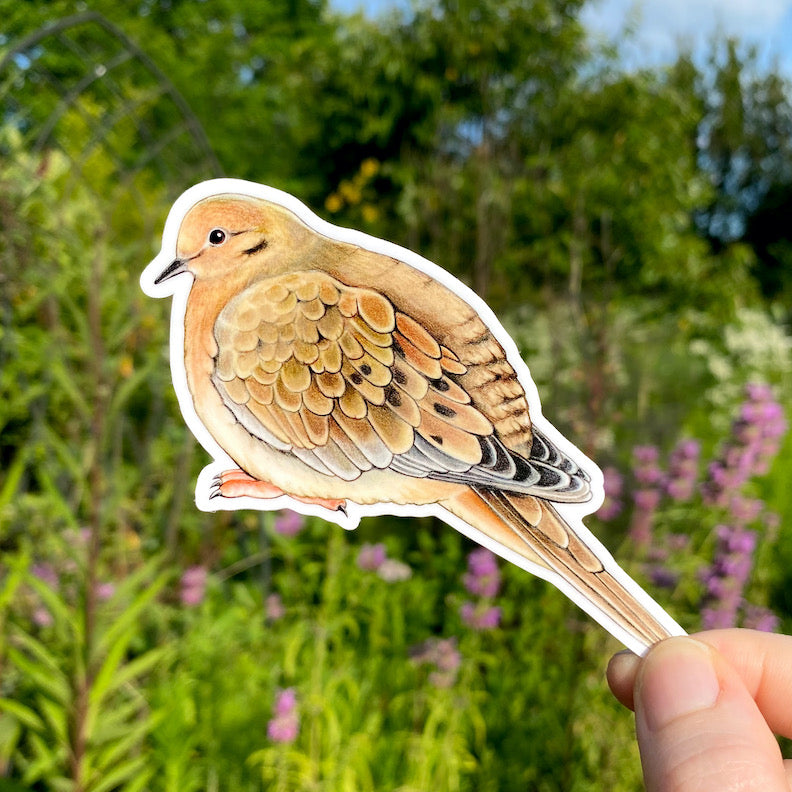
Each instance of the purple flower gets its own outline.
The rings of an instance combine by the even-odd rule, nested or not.
[[[280,512],[274,522],[274,530],[281,535],[291,537],[296,535],[303,529],[305,521],[303,516],[292,510],[287,509]]]
[[[656,565],[649,568],[649,577],[651,581],[656,587],[670,589],[674,589],[679,581],[680,574],[664,566]]]
[[[643,489],[635,492],[634,497],[635,504],[638,509],[649,512],[653,511],[658,507],[660,500],[660,494],[658,490],[654,489]]]
[[[380,543],[374,544],[364,543],[361,547],[357,559],[357,565],[362,570],[376,572],[387,559],[385,544]]]
[[[294,688],[288,688],[278,692],[273,708],[273,716],[267,724],[267,737],[274,742],[285,744],[294,743],[299,733],[299,717],[297,711],[297,698]]]
[[[501,615],[501,609],[498,607],[491,607],[481,603],[477,605],[469,601],[465,601],[460,608],[460,615],[464,623],[476,630],[481,631],[494,629],[499,626]]]
[[[746,387],[746,400],[740,408],[738,417],[733,423],[731,436],[722,449],[718,458],[709,466],[707,479],[702,486],[702,495],[707,503],[722,506],[727,505],[729,493],[738,489],[751,478],[766,473],[772,460],[778,453],[781,438],[788,428],[781,406],[774,399],[771,389],[767,385],[751,384]]]
[[[760,402],[770,400],[773,398],[772,390],[769,385],[762,383],[749,383],[745,389],[746,395],[750,401]]]
[[[461,656],[457,648],[456,638],[443,639],[439,638],[431,638],[414,647],[410,651],[411,660],[415,663],[433,666],[433,670],[429,673],[429,681],[435,688],[449,688],[454,684],[458,669],[461,664]]]
[[[633,455],[636,462],[640,464],[647,464],[656,463],[659,458],[659,451],[656,446],[648,445],[641,446],[637,446],[633,448]]]
[[[299,731],[299,720],[294,716],[289,718],[274,718],[268,723],[267,730],[267,735],[273,742],[285,744],[293,743],[297,738]]]
[[[195,587],[201,587],[205,586],[207,577],[207,570],[205,566],[201,565],[194,565],[187,568],[183,573],[181,580],[182,586]]]
[[[98,600],[108,600],[113,596],[116,590],[115,584],[111,582],[105,582],[96,584],[95,593]]]
[[[716,528],[717,536],[721,545],[721,553],[748,555],[752,554],[755,549],[757,542],[757,537],[755,532],[744,530],[726,525],[721,525]]]
[[[498,569],[497,560],[495,554],[491,551],[483,547],[479,547],[471,552],[468,556],[468,567],[472,575],[481,576],[485,576],[497,573]]]
[[[495,554],[485,548],[478,548],[470,553],[468,557],[468,572],[463,578],[463,584],[469,592],[475,595],[487,598],[496,597],[500,587],[500,573]]]
[[[695,492],[698,475],[698,464],[700,452],[700,444],[694,440],[684,440],[679,442],[670,455],[668,475],[665,488],[668,495],[677,502],[684,502],[689,500]]]
[[[743,622],[744,627],[765,632],[774,632],[778,627],[780,620],[778,616],[768,609],[758,606],[746,604]]]
[[[616,497],[620,496],[622,493],[624,480],[623,477],[617,468],[613,466],[606,466],[603,471],[604,487],[606,494]]]
[[[670,550],[673,551],[683,551],[690,545],[690,537],[684,534],[673,533],[668,535],[666,541]]]
[[[645,550],[651,542],[652,538],[652,513],[636,509],[633,514],[629,531],[629,535],[636,548],[640,550]]]
[[[48,585],[50,588],[57,589],[59,582],[59,577],[53,565],[49,563],[43,562],[35,564],[31,567],[31,571],[32,575]]]
[[[438,640],[435,648],[434,657],[434,661],[437,667],[441,671],[456,671],[461,664],[461,656],[458,650],[455,637],[450,639]]]
[[[696,460],[699,458],[701,447],[699,441],[692,439],[687,439],[679,442],[675,450],[672,455],[672,458],[676,458],[690,460]]]
[[[267,619],[273,622],[282,618],[285,614],[285,609],[280,595],[276,593],[272,593],[266,598],[265,605],[265,612]]]
[[[620,473],[615,467],[610,466],[603,469],[604,487],[605,498],[602,505],[597,513],[597,517],[604,521],[608,521],[613,519],[621,513],[623,506],[621,499],[623,488],[623,478]]]
[[[651,466],[643,466],[635,469],[634,472],[635,479],[640,483],[645,485],[658,484],[662,479],[663,474],[660,468],[653,465]]]
[[[273,710],[274,714],[279,717],[284,717],[291,714],[295,709],[297,701],[295,688],[287,688],[279,692]]]
[[[701,613],[702,617],[702,627],[706,630],[731,628],[735,626],[736,622],[731,612],[726,610],[711,608],[704,608]]]
[[[652,542],[652,531],[653,515],[660,502],[660,491],[655,488],[650,489],[641,489],[634,492],[633,497],[635,503],[629,531],[629,535],[636,548],[644,551]]]
[[[701,577],[706,589],[705,606],[702,612],[703,625],[707,629],[718,627],[731,627],[737,625],[739,609],[743,603],[744,592],[753,566],[753,555],[757,541],[756,533],[732,525],[720,525],[716,527],[717,542],[716,551],[711,565],[702,570]]]
[[[656,446],[636,446],[633,450],[633,456],[635,463],[633,474],[637,482],[643,485],[649,485],[658,484],[662,479],[663,475],[661,470],[658,465],[659,452]]]
[[[732,518],[740,525],[746,525],[751,523],[758,519],[764,508],[764,504],[762,500],[746,498],[739,495],[734,495],[728,503]]]
[[[669,556],[669,551],[667,547],[659,546],[648,548],[647,555],[647,559],[652,562],[663,562],[668,560]]]
[[[691,499],[695,491],[695,481],[692,479],[683,479],[672,479],[667,482],[666,487],[667,494],[674,500],[678,502],[685,502]]]
[[[203,601],[204,595],[204,591],[197,588],[188,588],[181,591],[181,600],[182,604],[189,607],[193,607],[198,605]]]
[[[468,556],[468,571],[463,577],[463,584],[470,593],[482,598],[478,603],[467,601],[460,606],[460,615],[464,623],[476,630],[487,630],[496,628],[500,624],[501,608],[490,606],[489,601],[498,594],[501,582],[500,573],[496,556],[488,549],[481,547],[473,551]]]
[[[753,566],[753,561],[750,555],[733,554],[735,555],[723,558],[718,565],[718,571],[727,579],[731,579],[738,582],[747,581]]]
[[[201,565],[195,565],[186,569],[182,575],[180,583],[180,598],[183,605],[192,607],[201,603],[204,598],[207,579],[207,568]]]
[[[53,616],[47,608],[41,606],[34,609],[32,616],[32,620],[34,624],[40,627],[46,627],[51,626],[54,622]]]

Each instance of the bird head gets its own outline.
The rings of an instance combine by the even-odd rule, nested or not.
[[[285,208],[265,200],[243,195],[216,195],[197,202],[185,215],[178,232],[175,258],[159,275],[153,283],[157,284],[188,271],[197,281],[251,279],[260,274],[274,275],[285,271],[294,253],[307,243],[312,234],[310,230]]]

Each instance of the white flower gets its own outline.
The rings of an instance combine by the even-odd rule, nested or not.
[[[383,580],[390,583],[397,582],[409,579],[412,574],[411,568],[406,564],[397,560],[388,558],[384,560],[377,570],[378,576]]]

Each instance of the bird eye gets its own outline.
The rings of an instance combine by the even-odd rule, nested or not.
[[[218,246],[223,244],[226,240],[227,234],[224,230],[219,228],[215,228],[209,232],[208,239],[209,244],[213,246]]]

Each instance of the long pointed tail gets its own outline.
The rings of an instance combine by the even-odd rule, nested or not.
[[[651,645],[664,638],[685,633],[615,562],[607,551],[597,542],[586,543],[549,502],[529,496],[520,496],[478,487],[458,502],[464,513],[455,508],[454,512],[501,545],[517,553],[527,560],[537,574],[548,579],[627,646],[642,655]]]

